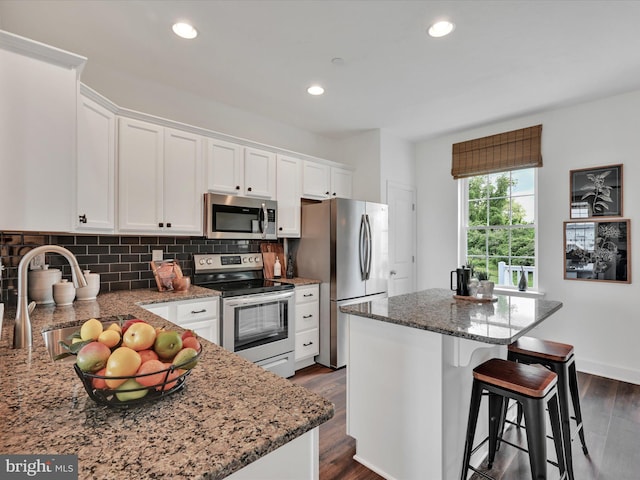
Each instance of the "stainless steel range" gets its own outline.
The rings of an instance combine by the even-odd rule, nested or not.
[[[294,351],[295,347],[294,306],[294,285],[264,279],[262,256],[259,252],[249,254],[202,254],[194,255],[194,285],[219,291],[221,295],[221,342],[222,346],[273,372],[286,378],[295,374]]]

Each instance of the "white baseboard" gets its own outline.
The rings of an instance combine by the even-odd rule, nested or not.
[[[590,374],[600,376],[630,383],[640,385],[640,370],[635,370],[619,367],[612,365],[595,362],[578,358],[576,360],[576,367],[579,371]]]

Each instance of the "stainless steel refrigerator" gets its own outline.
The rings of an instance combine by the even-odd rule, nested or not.
[[[302,205],[302,231],[296,257],[298,276],[321,280],[320,290],[319,353],[315,362],[334,368],[339,368],[346,365],[348,350],[348,328],[346,316],[339,311],[339,306],[386,297],[388,286],[388,206],[370,202],[336,198],[316,203]]]

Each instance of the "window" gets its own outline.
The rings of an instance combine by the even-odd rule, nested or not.
[[[517,285],[522,269],[526,272],[529,287],[537,287],[536,260],[536,182],[537,176],[535,168],[529,168],[469,177],[462,180],[464,193],[464,210],[462,230],[462,253],[468,264],[472,265],[476,274],[483,272],[497,285],[508,286]]]

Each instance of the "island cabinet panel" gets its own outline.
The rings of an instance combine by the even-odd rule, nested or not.
[[[229,480],[319,480],[319,428],[317,427],[312,430],[286,444],[227,477],[225,477]]]
[[[472,369],[482,362],[495,357],[506,358],[506,347],[487,344],[357,316],[350,315],[349,374],[347,378],[347,434],[355,438],[357,442],[356,460],[386,478],[418,479],[429,478],[448,480],[458,479],[460,474],[471,389]],[[486,422],[479,422],[476,437],[479,441],[487,435]],[[480,450],[472,459],[481,459],[485,451]],[[471,362],[462,365],[460,360]],[[469,356],[460,352],[472,352]]]

